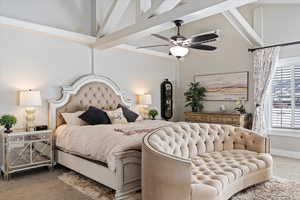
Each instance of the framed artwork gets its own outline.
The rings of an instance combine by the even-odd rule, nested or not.
[[[207,89],[207,91],[205,99],[207,101],[235,101],[241,99],[248,101],[248,91],[249,73],[247,72],[236,72],[234,73],[211,74],[203,75],[196,75],[194,76],[194,80],[195,82],[199,82],[201,86]]]

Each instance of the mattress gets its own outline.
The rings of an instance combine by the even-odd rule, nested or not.
[[[56,146],[60,149],[67,152],[86,158],[106,163],[109,169],[113,171],[116,169],[115,154],[116,153],[122,152],[130,150],[141,150],[142,142],[143,137],[148,133],[160,127],[165,126],[174,122],[170,122],[159,120],[145,120],[126,124],[103,125],[85,126],[74,126],[62,125],[58,127],[55,133],[56,139]]]

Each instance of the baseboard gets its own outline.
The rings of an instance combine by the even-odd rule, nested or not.
[[[279,149],[277,149],[271,148],[271,154],[277,156],[287,157],[289,158],[300,159],[300,152],[290,151]]]

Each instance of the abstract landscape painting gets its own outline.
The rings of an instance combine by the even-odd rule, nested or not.
[[[210,101],[235,101],[240,99],[247,100],[248,100],[248,72],[239,72],[235,73],[216,74],[202,75],[197,75],[193,78],[195,82],[200,82],[201,86],[206,88],[207,90],[205,100]]]

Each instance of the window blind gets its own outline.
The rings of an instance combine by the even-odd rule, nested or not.
[[[300,129],[300,65],[293,65],[289,66],[278,66],[272,81],[272,128],[285,128]]]

